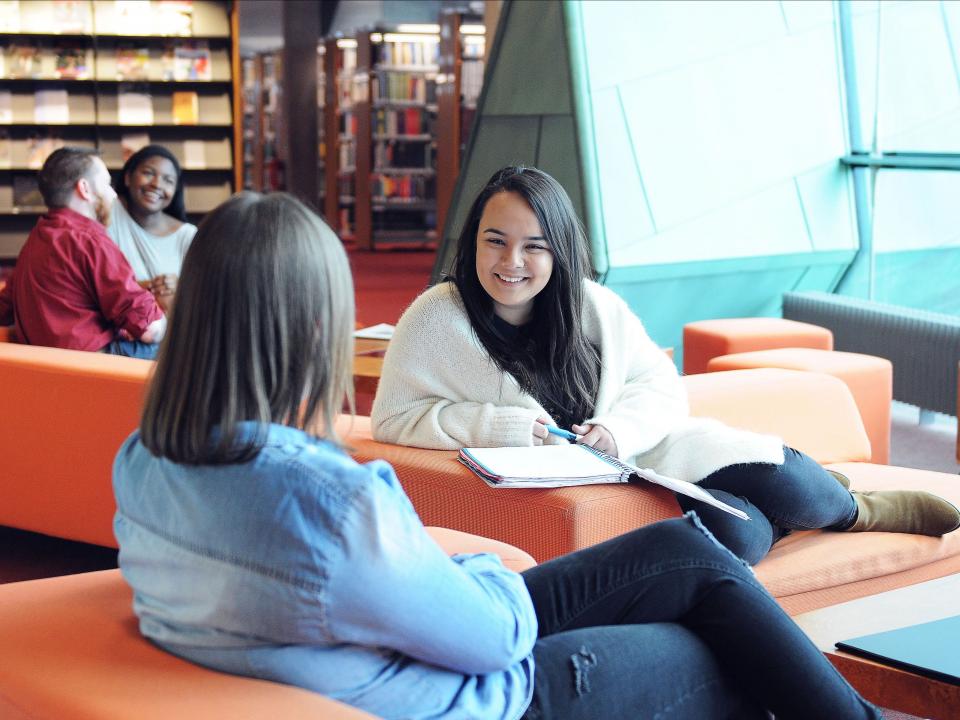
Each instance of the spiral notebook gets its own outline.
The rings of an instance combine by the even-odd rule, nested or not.
[[[492,487],[507,488],[546,488],[608,483],[625,483],[634,480],[646,480],[718,508],[745,520],[750,519],[744,512],[718,500],[697,485],[661,475],[652,470],[639,468],[589,446],[580,444],[565,444],[528,447],[481,448],[464,448],[460,450],[459,460]]]

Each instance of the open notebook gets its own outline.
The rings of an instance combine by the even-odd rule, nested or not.
[[[652,470],[639,468],[586,445],[578,444],[526,447],[484,448],[462,448],[458,459],[491,486],[511,488],[543,488],[605,483],[624,483],[634,479],[643,479],[696,499],[746,520],[750,518],[745,513],[718,500],[697,485],[661,475]]]
[[[947,618],[859,637],[835,643],[838,649],[952,684],[960,685],[960,615]]]

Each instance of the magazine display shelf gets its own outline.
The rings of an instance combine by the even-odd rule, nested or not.
[[[159,3],[118,3],[108,0],[57,2],[50,0],[4,0],[0,21],[0,258],[15,258],[43,205],[36,188],[36,172],[48,154],[64,144],[98,147],[110,171],[118,172],[129,154],[148,142],[165,145],[179,158],[184,173],[187,209],[193,221],[225,199],[240,185],[240,151],[239,102],[236,10],[232,1],[205,0]]]

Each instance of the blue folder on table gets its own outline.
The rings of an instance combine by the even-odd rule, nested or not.
[[[859,637],[835,643],[838,649],[955,685],[960,685],[960,615],[953,617]]]

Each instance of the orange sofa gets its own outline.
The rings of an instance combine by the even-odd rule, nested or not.
[[[129,720],[167,720],[171,718],[202,718],[206,720],[308,720],[359,720],[374,717],[312,692],[276,683],[227,675],[185,662],[158,649],[140,636],[132,609],[132,594],[117,569],[63,577],[0,585],[0,716],[6,720]],[[497,552],[508,566],[518,571],[534,565],[531,556],[501,543],[441,529],[430,528],[434,537],[447,552]]]
[[[0,475],[0,524],[115,547],[112,531],[113,500],[110,481],[113,456],[123,439],[136,427],[151,362],[51,349],[0,344],[0,383],[12,412],[0,413],[0,453],[5,471]],[[344,418],[343,430],[352,453],[360,462],[381,457],[391,462],[424,522],[503,541],[529,552],[538,562],[590,545],[647,523],[680,514],[674,496],[659,487],[627,485],[602,485],[555,489],[492,489],[457,462],[455,452],[423,450],[376,443],[371,438],[368,417]],[[777,434],[789,444],[850,475],[856,489],[907,487],[929,489],[960,505],[960,486],[953,475],[869,464],[870,446],[851,393],[843,382],[829,375],[782,369],[751,369],[686,376],[693,414],[719,418],[735,426]],[[800,612],[960,571],[960,531],[940,538],[874,533],[860,534],[812,532],[795,534],[778,544],[770,556],[757,566],[758,575],[789,612]]]
[[[555,489],[492,489],[456,461],[456,452],[415,449],[382,444],[371,440],[366,418],[357,418],[350,436],[354,455],[362,461],[380,456],[390,462],[424,521],[502,540],[529,551],[539,562],[595,543],[650,522],[680,514],[673,496],[658,486],[600,485]],[[822,373],[766,368],[700,374],[684,377],[694,415],[718,418],[736,427],[776,434],[821,462],[849,476],[855,490],[915,488],[932,491],[960,506],[960,484],[953,475],[868,463],[872,451],[858,410],[847,386],[837,378]],[[941,538],[885,533],[841,533],[812,531],[795,533],[779,543],[756,568],[757,575],[788,612],[794,614],[960,571],[960,530]]]

